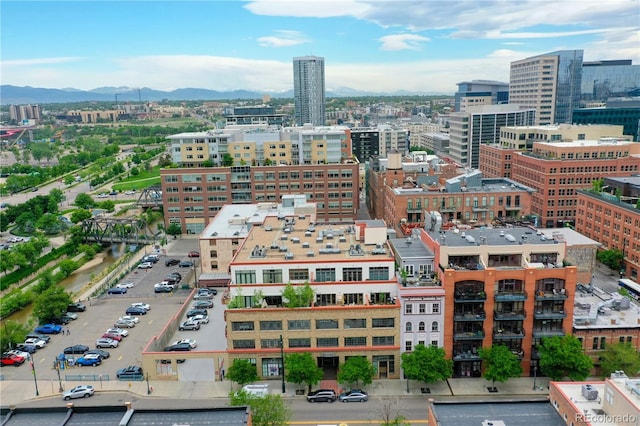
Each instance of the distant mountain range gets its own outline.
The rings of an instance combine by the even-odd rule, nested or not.
[[[186,88],[169,91],[154,90],[150,88],[110,87],[102,87],[87,91],[71,88],[55,89],[0,85],[0,105],[21,104],[59,103],[101,101],[111,101],[116,102],[116,94],[118,102],[138,102],[170,100],[170,101],[244,99],[261,99],[266,92],[260,92],[247,90],[219,91],[196,88]],[[443,93],[414,93],[406,91],[400,91],[392,93],[380,93],[360,91],[349,88],[341,88],[331,91],[327,91],[326,96],[331,97],[387,96],[452,95]],[[293,98],[293,90],[268,94],[274,98]]]

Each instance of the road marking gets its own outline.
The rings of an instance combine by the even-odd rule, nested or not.
[[[116,359],[119,361],[123,359],[123,355],[121,355]]]

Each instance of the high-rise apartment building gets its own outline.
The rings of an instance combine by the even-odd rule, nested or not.
[[[608,60],[587,62],[583,62],[582,73],[581,92],[582,100],[589,101],[599,101],[603,102],[612,97],[618,97],[637,96],[640,91],[640,65],[632,65],[632,61],[630,60]]]
[[[321,126],[325,124],[326,115],[325,108],[325,87],[324,58],[313,56],[306,56],[293,58],[294,86],[295,116],[296,124],[301,125],[309,123],[315,126]]]
[[[467,112],[452,113],[449,120],[450,125],[449,158],[463,166],[475,168],[479,167],[480,144],[498,143],[501,127],[508,126],[532,125],[535,120],[536,112],[533,108],[523,109],[517,105],[507,104],[505,105],[487,105],[467,108]]]
[[[40,105],[33,105],[30,104],[26,105],[9,105],[10,120],[15,120],[19,125],[23,120],[31,120],[29,119],[37,120],[41,120],[41,109]]]
[[[510,69],[509,102],[518,105],[536,110],[536,124],[572,123],[572,111],[578,107],[581,95],[581,78],[583,66],[583,50],[567,50],[548,53],[512,62]]]
[[[470,106],[492,105],[499,104],[508,103],[509,99],[509,84],[503,82],[484,80],[474,80],[470,81],[457,82],[458,90],[455,94],[455,112],[464,112]]]

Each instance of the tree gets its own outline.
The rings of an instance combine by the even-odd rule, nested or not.
[[[59,220],[58,216],[52,213],[47,213],[42,216],[36,221],[36,228],[43,230],[47,234],[56,234],[60,231],[61,227],[60,218]]]
[[[323,370],[319,367],[311,354],[307,352],[303,353],[298,353],[288,354],[285,358],[285,369],[286,379],[288,382],[300,385],[303,383],[307,383],[310,391],[312,386],[320,382],[323,377]]]
[[[256,366],[252,364],[249,360],[243,359],[235,359],[232,364],[229,368],[225,376],[230,380],[237,383],[241,386],[244,386],[245,384],[254,382],[258,380]]]
[[[179,224],[173,223],[172,223],[166,228],[166,233],[175,237],[182,234],[182,228]]]
[[[615,344],[607,345],[606,349],[600,355],[600,361],[601,375],[604,377],[608,377],[611,373],[620,370],[627,372],[629,376],[636,376],[640,371],[640,354],[630,343],[620,342]]]
[[[550,377],[553,381],[558,381],[565,377],[569,377],[572,380],[579,381],[585,380],[588,376],[592,367],[592,361],[590,357],[584,354],[581,342],[575,337],[571,335],[566,335],[561,337],[557,336],[543,339],[542,344],[538,346],[538,351],[540,355],[540,367],[543,374]]]
[[[249,406],[251,411],[252,421],[252,425],[257,426],[284,426],[288,424],[291,415],[289,409],[279,394],[268,394],[264,396],[253,395],[243,391],[238,392],[230,394],[230,404],[233,406]]]
[[[33,311],[34,316],[42,323],[60,315],[67,311],[67,307],[72,301],[72,300],[69,294],[65,292],[63,288],[59,286],[52,286],[36,297],[33,303],[34,308]]]
[[[426,346],[418,343],[413,352],[402,353],[402,367],[408,380],[412,379],[425,382],[425,384],[434,383],[440,380],[446,380],[452,376],[453,372],[453,361],[445,358],[445,349],[434,346],[424,347]]]
[[[314,299],[315,293],[312,287],[307,283],[303,286],[297,286],[295,287],[289,282],[282,291],[283,305],[288,308],[310,307]]]
[[[234,160],[231,154],[227,153],[224,153],[223,156],[222,161],[222,165],[226,167],[228,167],[233,166]]]
[[[93,214],[89,211],[84,209],[79,209],[74,211],[73,211],[70,217],[70,221],[75,224],[91,218]]]
[[[480,349],[480,355],[483,361],[483,365],[485,370],[484,374],[485,380],[492,380],[492,388],[495,388],[495,380],[504,384],[509,378],[521,376],[523,370],[518,357],[505,345],[499,344],[488,348],[484,348]]]
[[[6,320],[2,326],[2,333],[0,333],[0,350],[3,352],[15,347],[16,344],[23,342],[30,331],[30,327],[16,321]]]
[[[85,193],[79,193],[76,197],[74,203],[77,207],[85,209],[89,209],[95,206],[96,204],[95,200],[89,195]]]
[[[353,356],[346,359],[345,363],[340,364],[339,370],[337,374],[337,381],[340,383],[355,384],[357,387],[360,382],[364,385],[371,384],[375,374],[375,370],[371,362],[365,356]]]
[[[410,426],[410,424],[401,413],[402,406],[399,398],[384,398],[376,405],[374,410],[376,418],[379,422],[380,426]]]
[[[623,267],[623,252],[618,249],[612,249],[608,250],[602,250],[597,252],[596,256],[597,260],[605,265],[611,269],[615,271],[620,271]]]

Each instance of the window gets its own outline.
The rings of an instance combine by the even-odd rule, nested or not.
[[[342,277],[343,281],[362,281],[362,268],[343,268],[343,272]]]
[[[419,313],[421,314],[425,314],[426,312],[426,304],[422,303],[420,303],[419,306]]]
[[[290,280],[309,280],[309,273],[308,269],[290,269],[289,272],[289,276]]]
[[[425,322],[421,321],[418,326],[418,331],[420,331],[424,332],[425,330]]]
[[[282,321],[260,321],[260,330],[282,330]]]
[[[308,330],[311,328],[310,325],[310,320],[289,320],[288,323],[288,329],[291,330]]]
[[[406,322],[405,327],[405,332],[412,332],[412,323],[410,322]]]
[[[394,318],[373,318],[372,321],[372,327],[375,328],[391,328],[395,327],[395,325]]]
[[[292,348],[307,348],[311,347],[311,342],[310,338],[290,338],[288,339],[289,347]]]
[[[344,322],[344,327],[345,329],[356,328],[366,328],[366,319],[345,319]]]
[[[381,346],[394,345],[394,336],[374,336],[373,339],[373,346]]]
[[[235,331],[253,331],[254,329],[254,322],[252,321],[246,321],[242,322],[232,322],[232,330]]]
[[[265,349],[280,348],[280,339],[262,339],[261,342],[261,348]]]
[[[606,337],[601,337],[600,340],[600,349],[605,349],[606,339]]]
[[[439,325],[437,321],[433,321],[431,327],[431,331],[433,332],[437,332],[439,329]]]
[[[319,319],[317,320],[316,321],[316,329],[337,329],[338,327],[338,320],[326,319]]]
[[[279,357],[277,358],[262,358],[262,376],[278,376],[281,374],[280,370],[282,361]]]
[[[316,270],[316,281],[319,282],[324,282],[335,281],[335,268],[319,268],[317,269]]]
[[[255,340],[253,339],[247,339],[245,340],[233,340],[233,348],[236,349],[255,349]]]
[[[344,340],[344,346],[366,346],[367,337],[345,337]]]
[[[281,283],[282,281],[282,270],[280,269],[268,269],[263,271],[263,282],[266,283]]]
[[[405,314],[412,314],[413,308],[412,310],[413,306],[412,304],[409,304],[405,305]]]
[[[389,278],[389,268],[387,267],[371,267],[369,270],[369,279],[372,280],[388,280]]]
[[[596,350],[597,348],[598,350],[598,339],[599,341],[598,337],[594,337],[593,340],[592,349]]]
[[[338,339],[337,337],[335,338],[317,338],[316,341],[316,346],[319,347],[337,347],[338,345]]]
[[[412,342],[410,341],[406,341],[405,344],[405,351],[407,352],[411,352],[412,350]]]
[[[249,284],[256,283],[256,275],[255,271],[236,271],[236,283],[239,284]]]
[[[439,308],[439,303],[433,303],[432,306],[432,313],[436,314],[439,313],[440,309]]]

